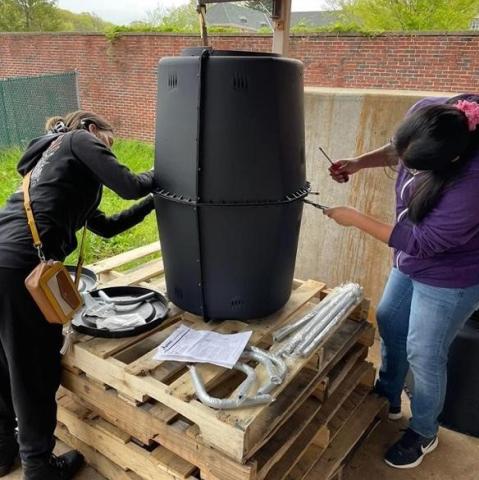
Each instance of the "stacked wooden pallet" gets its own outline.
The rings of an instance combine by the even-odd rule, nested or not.
[[[60,392],[57,437],[82,452],[89,463],[108,479],[123,480],[199,479],[208,480],[270,480],[331,479],[339,476],[346,458],[360,441],[378,422],[385,410],[385,402],[370,393],[374,378],[374,367],[365,360],[374,339],[374,329],[367,321],[368,304],[364,301],[311,358],[299,359],[291,365],[284,383],[274,391],[276,401],[268,405],[224,411],[214,410],[198,402],[186,366],[173,361],[160,363],[152,359],[156,348],[180,323],[225,333],[253,330],[252,343],[266,349],[272,344],[272,331],[303,316],[328,292],[323,283],[312,281],[297,281],[290,300],[281,311],[265,319],[240,322],[205,323],[199,317],[177,310],[157,329],[134,338],[114,340],[80,336],[73,350],[64,360],[63,387]],[[116,270],[124,264],[159,251],[156,244],[93,265],[106,284],[140,284],[155,288],[164,288],[161,259],[155,259],[121,273]],[[234,392],[242,379],[239,373],[210,365],[198,366],[209,393],[223,398]],[[256,368],[259,379],[265,376],[260,364]]]

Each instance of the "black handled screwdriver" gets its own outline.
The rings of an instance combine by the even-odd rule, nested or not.
[[[313,206],[314,207],[323,211],[328,210],[329,208],[329,207],[316,203],[306,199],[303,199],[304,203],[306,203]]]

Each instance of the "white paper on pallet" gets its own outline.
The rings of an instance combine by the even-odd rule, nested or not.
[[[252,334],[252,331],[233,334],[220,334],[212,331],[194,330],[182,324],[158,347],[154,359],[160,361],[176,361],[188,363],[208,363],[224,367],[230,369],[237,363],[247,344]]]

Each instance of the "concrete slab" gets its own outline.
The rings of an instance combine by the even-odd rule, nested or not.
[[[408,420],[411,414],[406,395],[403,402],[405,417],[399,421],[387,421],[380,424],[377,428],[362,445],[354,455],[344,472],[343,480],[453,480],[477,480],[479,476],[479,439],[469,437],[444,429],[440,429],[438,448],[424,459],[423,463],[415,469],[407,470],[394,469],[385,464],[383,460],[383,455],[392,443],[401,436],[401,429],[407,428]],[[376,365],[380,364],[379,343],[378,340],[370,351],[369,359]]]
[[[74,480],[106,480],[94,470],[91,468],[87,467],[82,469],[82,470]],[[17,465],[15,471],[8,475],[2,478],[6,480],[22,480],[22,471],[20,465]],[[55,452],[58,456],[71,449],[61,442],[57,442],[57,446]]]
[[[385,464],[382,458],[387,449],[401,434],[400,430],[407,427],[407,418],[398,422],[388,421],[381,424],[363,444],[353,457],[344,472],[343,480],[453,480],[477,480],[479,469],[479,441],[444,429],[440,431],[438,448],[424,459],[423,463],[415,469],[407,470],[394,469]]]

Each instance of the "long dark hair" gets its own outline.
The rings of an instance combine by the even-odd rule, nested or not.
[[[420,109],[409,116],[399,127],[394,137],[393,143],[398,155],[407,168],[424,171],[418,178],[414,191],[408,203],[408,216],[412,222],[416,224],[422,221],[425,217],[436,205],[445,187],[459,176],[463,168],[479,145],[479,130],[470,131],[467,117],[464,113],[454,106],[459,100],[464,100],[479,103],[479,95],[465,94],[449,99],[446,104],[429,106]]]

